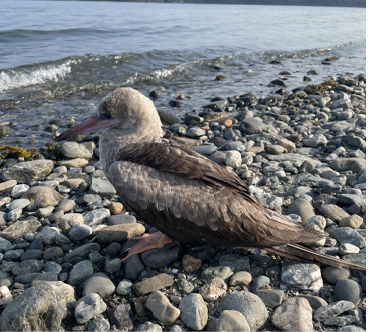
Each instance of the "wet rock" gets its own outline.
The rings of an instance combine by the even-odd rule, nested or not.
[[[54,163],[50,160],[46,160],[42,159],[43,160],[38,160],[22,162],[16,164],[8,168],[7,170],[3,171],[2,176],[4,181],[15,180],[19,183],[26,183],[33,180],[40,180],[44,179],[47,175],[51,173],[54,167]]]
[[[58,331],[60,327],[62,319],[66,317],[67,313],[71,312],[75,305],[74,290],[72,287],[62,282],[48,282],[26,289],[23,293],[18,296],[5,308],[0,317],[0,330],[5,331],[20,331],[25,329],[31,331]]]
[[[194,330],[198,330],[199,331],[203,329],[207,323],[208,319],[208,311],[205,303],[201,295],[197,294],[191,294],[181,299],[179,305],[179,309],[181,313],[181,320],[189,327]]]
[[[155,291],[168,287],[172,286],[174,282],[172,278],[168,275],[164,273],[137,283],[132,286],[132,289],[134,293],[137,297],[142,296]]]
[[[93,274],[84,282],[82,295],[85,296],[90,294],[95,293],[99,294],[101,298],[105,299],[112,295],[115,291],[115,286],[109,277],[105,274],[101,272],[100,272]]]
[[[220,303],[219,308],[220,312],[227,310],[235,310],[240,312],[245,318],[249,326],[251,331],[255,331],[261,328],[265,323],[268,317],[268,313],[266,308],[261,299],[256,295],[249,292],[239,292],[237,293],[232,293],[226,296]]]
[[[276,309],[272,317],[272,323],[277,327],[285,331],[313,331],[312,314],[312,309],[309,303],[306,299],[296,297],[286,299],[281,306]]]
[[[228,331],[234,331],[232,332],[238,331],[249,332],[251,331],[249,326],[245,318],[239,311],[231,310],[224,310],[221,314],[219,319],[216,324],[216,331],[224,332]]]
[[[94,317],[103,312],[107,309],[107,306],[98,294],[94,293],[85,296],[79,299],[75,307],[74,314],[76,319],[79,324],[84,324],[90,320]]]
[[[156,291],[148,296],[146,303],[146,307],[152,312],[155,317],[165,325],[173,325],[180,315],[180,310],[176,308],[171,304],[166,296],[159,291]]]

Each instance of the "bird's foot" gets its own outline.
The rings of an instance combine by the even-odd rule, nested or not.
[[[150,249],[158,248],[162,248],[165,244],[170,243],[172,243],[172,239],[167,236],[161,232],[160,231],[150,234],[146,234],[136,239],[140,242],[139,243],[132,247],[128,249],[128,255],[122,260],[124,261],[130,257],[134,255]]]

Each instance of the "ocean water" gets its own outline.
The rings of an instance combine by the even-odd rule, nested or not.
[[[269,82],[279,77],[281,71],[286,70],[292,73],[287,83],[290,88],[304,85],[303,78],[310,69],[320,70],[320,75],[309,75],[314,83],[320,83],[326,78],[345,73],[360,74],[366,72],[366,12],[364,8],[230,5],[183,4],[70,1],[0,1],[0,12],[7,20],[0,20],[0,114],[2,121],[7,121],[7,106],[16,105],[28,110],[23,114],[19,114],[12,119],[17,122],[18,133],[24,134],[31,114],[40,119],[70,117],[83,118],[95,108],[100,97],[118,87],[131,85],[147,95],[153,89],[165,88],[165,92],[155,101],[156,107],[180,114],[199,108],[216,95],[229,96],[252,91],[257,97],[270,95],[277,89],[267,86]],[[173,109],[167,102],[180,94],[185,95],[184,106]],[[334,56],[340,57],[330,65],[323,65],[321,60]],[[16,140],[8,137],[9,143],[28,144],[25,140]],[[226,80],[214,80],[217,74],[226,76]],[[281,60],[282,64],[269,64],[273,60]],[[79,106],[81,100],[91,100]]]

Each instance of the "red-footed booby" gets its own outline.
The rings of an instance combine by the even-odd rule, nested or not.
[[[298,260],[304,259],[338,267],[346,267],[365,270],[364,267],[320,253],[300,244],[314,242],[325,237],[324,233],[293,223],[283,216],[269,210],[259,204],[247,186],[236,174],[228,171],[209,159],[189,149],[161,141],[162,125],[157,111],[152,101],[132,88],[119,88],[101,100],[97,112],[81,124],[70,129],[56,138],[57,142],[80,134],[106,128],[100,139],[99,145],[100,159],[104,173],[128,208],[136,214],[140,219],[157,228],[159,232],[139,238],[140,243],[130,250],[128,256],[148,249],[161,247],[172,239],[185,243],[207,244],[245,248],[263,248],[272,253]]]

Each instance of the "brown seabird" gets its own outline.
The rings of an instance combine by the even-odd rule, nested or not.
[[[263,248],[272,253],[298,260],[304,259],[338,267],[347,267],[355,269],[366,269],[361,266],[328,255],[322,254],[300,244],[314,242],[323,238],[325,234],[310,228],[293,223],[285,217],[267,209],[258,203],[246,184],[234,173],[228,171],[209,159],[189,149],[162,141],[162,125],[157,111],[152,101],[132,88],[119,88],[101,100],[97,112],[81,124],[70,129],[56,138],[57,142],[77,135],[106,128],[100,139],[99,145],[100,159],[104,173],[128,208],[136,214],[140,219],[157,228],[160,232],[140,237],[140,243],[131,249],[128,256],[148,249],[161,247],[172,239],[184,243],[207,244],[245,248]]]

